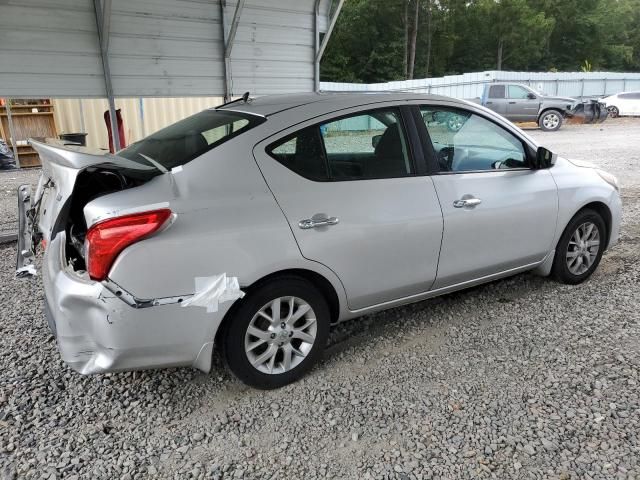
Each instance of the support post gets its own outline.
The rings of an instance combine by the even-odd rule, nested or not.
[[[6,107],[8,122],[9,132],[9,136],[11,140],[12,147],[17,168],[21,168],[20,166],[19,155],[17,147],[17,139],[15,133],[11,109],[11,99],[6,97]]]
[[[110,23],[105,21],[102,5],[100,0],[94,0],[94,6],[97,30],[104,75],[105,85],[105,90],[109,106],[110,120],[113,144],[115,152],[121,149],[117,122],[116,111],[108,57],[108,51],[103,48],[108,46],[108,32],[103,31],[104,26]],[[111,0],[104,0],[108,11],[110,14],[110,6]]]
[[[143,138],[146,137],[145,119],[144,108],[144,101],[141,97],[137,100],[139,100],[139,114],[141,126],[141,133]]]
[[[319,65],[318,54],[320,47],[319,16],[319,12],[320,0],[316,0],[314,7],[314,91],[317,92],[319,91],[319,84],[320,70]]]
[[[78,99],[79,112],[80,118],[80,128],[82,133],[86,133],[86,129],[83,106],[82,99]]]
[[[225,17],[224,0],[220,1],[221,20],[223,41],[224,55],[225,77],[225,101],[230,101],[233,95],[232,82],[231,60],[230,60],[236,34],[241,14],[244,6],[245,0],[238,0],[230,28],[227,36],[225,25]]]
[[[339,15],[344,3],[344,0],[339,0],[338,4],[331,18],[326,32],[321,42],[320,42],[319,19],[319,14],[320,0],[316,0],[314,8],[315,51],[314,66],[314,90],[319,92],[320,74],[320,63],[329,40],[336,23]],[[330,11],[326,13],[329,15]]]

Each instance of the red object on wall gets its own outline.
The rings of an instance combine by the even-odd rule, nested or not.
[[[123,122],[121,114],[121,109],[116,109],[116,116],[120,146],[121,149],[126,147],[126,142]],[[104,119],[107,127],[109,140],[109,149],[111,153],[115,153],[110,118],[110,113],[108,110],[104,112]]]

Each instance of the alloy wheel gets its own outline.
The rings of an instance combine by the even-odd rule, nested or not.
[[[550,113],[543,118],[543,124],[546,129],[550,129],[551,130],[557,127],[560,121],[560,119],[558,115],[554,113]]]
[[[572,235],[569,241],[566,254],[566,261],[567,267],[573,275],[582,275],[592,266],[598,254],[600,247],[600,233],[598,228],[593,222],[586,222],[578,226]]]
[[[254,316],[250,322],[245,335],[245,352],[251,365],[262,373],[271,374],[281,374],[293,369],[305,359],[311,350],[316,340],[317,328],[316,316],[310,305],[305,301],[297,297],[291,296],[277,298],[264,305]]]

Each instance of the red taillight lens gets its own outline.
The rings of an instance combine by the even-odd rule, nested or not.
[[[86,261],[88,273],[92,279],[100,281],[105,279],[113,263],[122,250],[134,243],[155,232],[163,226],[172,213],[170,209],[162,209],[128,215],[102,221],[92,226],[86,234],[85,243]]]

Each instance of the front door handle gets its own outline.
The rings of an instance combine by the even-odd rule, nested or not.
[[[516,104],[516,102],[514,101],[510,101],[509,104]]]
[[[335,225],[339,223],[339,219],[336,217],[328,217],[324,215],[319,215],[317,214],[312,217],[313,218],[300,220],[298,224],[299,228],[304,229],[310,229],[314,228],[330,226]]]
[[[456,208],[473,208],[482,203],[482,200],[481,200],[477,198],[465,198],[461,199],[458,199],[453,202],[453,206]]]

